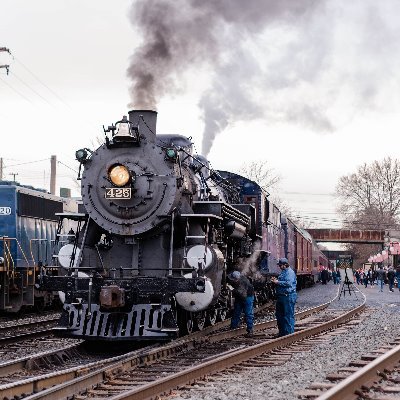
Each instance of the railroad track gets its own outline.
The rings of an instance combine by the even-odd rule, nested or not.
[[[28,396],[29,399],[59,399],[74,395],[76,399],[113,396],[117,399],[127,398],[144,399],[168,391],[177,386],[186,384],[200,377],[247,361],[264,353],[316,334],[322,329],[331,329],[362,310],[365,304],[329,322],[324,322],[325,328],[321,328],[321,323],[315,320],[309,322],[313,326],[307,327],[303,326],[299,332],[279,339],[271,339],[276,331],[276,321],[269,321],[255,325],[255,336],[249,340],[242,337],[246,328],[214,332],[222,326],[215,326],[163,346],[157,346],[151,349],[147,348],[122,356],[117,360],[108,359],[102,366],[98,363],[93,369],[86,366],[52,373],[46,376],[0,386],[0,391],[4,398],[37,392]],[[302,312],[296,318],[304,318],[327,307],[329,303]],[[181,370],[177,372],[178,360],[182,361]],[[160,374],[166,375],[162,380],[158,379]],[[226,347],[225,343],[231,343],[231,348]],[[140,380],[139,376],[145,379]]]
[[[29,339],[41,337],[52,334],[52,330],[56,325],[59,319],[60,315],[58,314],[45,317],[38,320],[33,320],[23,321],[19,323],[13,322],[5,324],[0,327],[0,348],[6,344],[15,343]]]
[[[332,373],[326,376],[326,382],[315,382],[306,389],[298,392],[299,398],[307,399],[328,400],[368,400],[372,399],[383,400],[395,400],[400,398],[400,338],[397,339],[385,346],[361,356],[361,358],[350,362],[348,366],[340,368],[336,373]]]
[[[168,393],[177,388],[196,382],[197,384],[206,376],[210,380],[210,375],[219,374],[223,371],[227,373],[240,371],[244,369],[283,363],[289,359],[292,351],[305,351],[297,348],[299,342],[308,338],[312,341],[315,336],[342,324],[364,309],[364,304],[328,322],[322,323],[310,320],[309,324],[313,326],[302,329],[291,335],[276,339],[264,340],[258,343],[249,345],[249,341],[235,350],[228,351],[211,359],[206,359],[202,362],[192,367],[183,369],[166,377],[123,392],[109,397],[113,400],[132,399],[147,399],[164,393]],[[119,385],[126,389],[129,385],[134,385],[138,375],[129,371],[125,374],[119,373],[93,390],[88,392],[89,397],[107,397],[106,390],[112,393],[117,391]],[[289,345],[296,346],[290,350]],[[279,348],[279,354],[274,352]],[[145,373],[151,372],[149,368]]]

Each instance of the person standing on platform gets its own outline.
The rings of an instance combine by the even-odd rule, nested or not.
[[[377,271],[377,285],[378,287],[380,292],[383,292],[383,287],[386,277],[386,273],[383,268],[382,265],[380,265]]]
[[[389,286],[389,290],[390,292],[394,292],[394,288],[395,272],[392,266],[389,266],[387,274],[387,277]]]
[[[280,276],[271,279],[271,282],[276,285],[276,316],[279,332],[279,336],[283,336],[294,333],[295,317],[295,313],[294,309],[297,298],[296,288],[297,282],[296,275],[292,268],[289,265],[287,258],[280,258],[278,261],[278,265],[281,270]]]
[[[336,272],[337,279],[337,283],[340,284],[341,280],[341,276],[340,271],[338,268]]]
[[[242,312],[244,312],[246,321],[247,329],[247,336],[252,336],[253,332],[254,315],[253,314],[254,290],[253,286],[247,277],[246,277],[238,271],[233,271],[228,277],[234,289],[233,291],[234,301],[234,308],[232,317],[231,322],[231,329],[236,329],[239,325]]]
[[[363,279],[364,283],[366,289],[367,288],[369,279],[369,275],[370,271],[366,272],[368,271],[364,271],[364,275]]]
[[[323,285],[326,285],[328,281],[329,273],[328,271],[324,266],[323,269],[321,272],[321,280]]]
[[[339,283],[338,282],[337,275],[335,270],[332,270],[332,276],[333,282],[335,285]]]
[[[397,280],[397,285],[400,292],[400,267],[399,265],[396,269],[396,271],[395,276]]]
[[[355,275],[357,285],[361,284],[360,283],[360,271],[358,270],[356,270]]]

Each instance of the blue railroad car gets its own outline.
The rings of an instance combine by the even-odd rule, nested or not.
[[[44,191],[19,185],[14,182],[0,181],[0,311],[17,312],[24,306],[43,306],[52,301],[53,295],[47,292],[38,292],[35,287],[37,276],[41,265],[52,265],[52,257],[58,223],[58,219],[54,214],[66,212],[78,212],[77,202],[71,199],[50,195]]]

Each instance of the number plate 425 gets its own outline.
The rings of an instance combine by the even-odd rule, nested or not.
[[[105,193],[105,198],[110,199],[130,199],[131,197],[131,188],[106,188]]]

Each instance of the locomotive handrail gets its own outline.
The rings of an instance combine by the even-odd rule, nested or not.
[[[180,214],[180,217],[191,218],[209,218],[219,220],[223,220],[223,218],[215,215],[213,214],[204,214],[192,213],[190,214]]]
[[[32,246],[32,242],[46,242],[46,246],[49,242],[51,244],[52,241],[55,242],[54,240],[45,239],[41,238],[42,239],[30,239],[29,244],[30,249],[30,253],[32,260],[34,266],[36,263],[36,261],[33,252]],[[48,252],[46,247],[46,253],[45,260],[47,260],[47,254]],[[39,254],[38,255],[39,257]]]
[[[170,251],[168,263],[168,275],[172,275],[172,271],[173,255],[174,235],[174,225],[175,219],[176,207],[172,210],[171,217],[171,227],[170,246]]]
[[[6,237],[4,237],[6,236],[0,237],[0,240],[3,240],[3,248],[5,252],[6,254],[7,252],[7,257],[5,257],[5,260],[9,260],[7,262],[7,271],[5,272],[9,273],[10,270],[9,265],[9,261],[11,261],[12,267],[11,272],[12,270],[11,277],[13,279],[15,278],[16,266],[15,262],[12,256],[11,250],[7,242],[12,240],[16,240],[15,241],[27,265],[26,270],[26,275],[27,273],[26,279],[28,283],[29,272],[31,268],[32,269],[35,267],[31,267],[23,249],[19,242],[17,238]]]
[[[4,262],[6,266],[6,271],[9,272],[9,267],[10,259],[12,264],[12,270],[13,272],[12,277],[14,274],[15,267],[13,258],[11,254],[11,252],[7,244],[6,240],[12,239],[13,238],[4,237],[0,237],[0,240],[3,240],[3,244],[4,258],[5,261]]]
[[[5,247],[9,253],[9,254],[14,266],[14,261],[12,255],[11,256],[11,251],[9,247],[6,243],[6,240],[15,240],[16,243],[21,252],[22,255],[28,267],[30,267],[28,258],[27,258],[25,253],[22,247],[17,238],[8,237],[6,236],[2,236],[4,237],[0,237],[0,240],[3,240]]]

